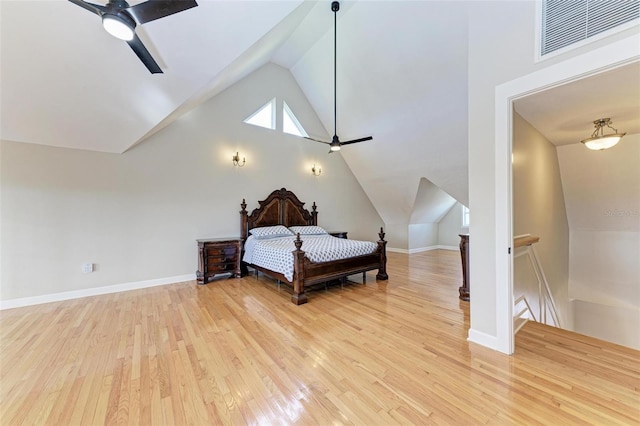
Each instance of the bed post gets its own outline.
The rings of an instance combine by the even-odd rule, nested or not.
[[[300,238],[300,234],[298,232],[296,239],[294,242],[296,250],[292,252],[294,259],[294,271],[293,292],[291,300],[294,304],[299,305],[303,304],[307,302],[307,296],[304,292],[304,264],[305,252],[301,250],[301,247],[303,242]]]
[[[317,218],[318,212],[316,211],[317,207],[315,202],[314,200],[312,207],[312,213],[311,211],[312,219],[312,224],[315,226],[317,226]]]
[[[244,242],[247,238],[247,232],[248,234],[247,226],[248,228],[247,219],[247,212],[246,207],[247,205],[245,199],[243,198],[241,205],[241,209],[240,213],[241,217],[241,237]]]
[[[379,235],[380,239],[377,243],[379,248],[380,256],[380,266],[377,276],[376,274],[376,279],[383,280],[387,280],[388,276],[386,272],[386,247],[387,241],[384,240],[385,234],[382,227],[381,227]]]
[[[244,255],[244,244],[247,238],[248,234],[247,212],[246,207],[247,205],[244,197],[241,204],[241,211],[239,212],[241,216],[241,236],[240,234],[241,242],[241,254],[240,252],[241,259]],[[241,260],[241,272],[241,277],[248,274],[248,269],[246,264]]]

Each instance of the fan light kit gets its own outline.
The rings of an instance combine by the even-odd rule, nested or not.
[[[343,142],[340,141],[337,135],[337,83],[336,79],[337,73],[337,13],[340,9],[340,3],[334,0],[331,4],[331,9],[334,13],[334,134],[331,142],[328,142],[307,137],[305,138],[307,139],[330,145],[330,153],[341,150],[341,146],[365,141],[372,140],[372,136],[362,138]]]
[[[609,118],[602,118],[594,121],[595,129],[590,137],[581,141],[587,148],[594,150],[602,150],[610,148],[616,145],[626,133],[618,133],[617,129],[614,128],[610,125],[613,124]],[[604,128],[606,127],[610,128],[614,133],[604,135]]]
[[[108,33],[117,38],[122,40],[129,41],[133,40],[135,33],[135,28],[136,24],[134,20],[124,15],[124,12],[121,16],[108,14],[104,14],[102,18],[103,27]]]
[[[101,17],[103,26],[108,33],[117,38],[126,41],[134,52],[152,74],[163,73],[159,66],[136,34],[135,29],[137,25],[146,23],[198,6],[195,0],[151,0],[131,6],[124,0],[111,0],[104,6],[87,2],[82,0],[68,0],[71,2]]]

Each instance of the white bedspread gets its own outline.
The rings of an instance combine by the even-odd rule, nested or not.
[[[292,253],[295,249],[294,241],[295,237],[291,236],[266,239],[258,239],[250,235],[245,244],[245,253],[242,260],[248,263],[257,265],[282,274],[291,282],[293,281],[294,267],[294,258]],[[377,248],[377,244],[373,242],[344,239],[326,235],[300,235],[303,242],[301,249],[312,262],[324,262],[369,254],[375,252]]]

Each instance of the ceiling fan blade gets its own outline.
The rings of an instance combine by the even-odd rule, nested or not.
[[[89,11],[98,15],[98,16],[102,16],[102,13],[107,9],[103,6],[99,5],[90,3],[80,0],[68,0],[71,2]]]
[[[153,58],[142,42],[137,35],[134,34],[134,38],[130,41],[127,42],[132,49],[152,74],[163,73],[159,66]]]
[[[370,136],[362,138],[353,140],[342,142],[341,141],[341,145],[346,145],[361,142],[371,140],[374,138],[371,136]]]
[[[139,24],[143,24],[155,20],[198,6],[197,2],[194,0],[152,0],[129,7],[127,10]]]
[[[309,140],[318,142],[326,144],[331,144],[328,142],[324,141],[308,137],[304,137],[304,138]]]

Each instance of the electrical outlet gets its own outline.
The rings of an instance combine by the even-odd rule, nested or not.
[[[86,263],[82,265],[82,272],[85,274],[90,273],[94,271],[94,264],[92,263]]]

